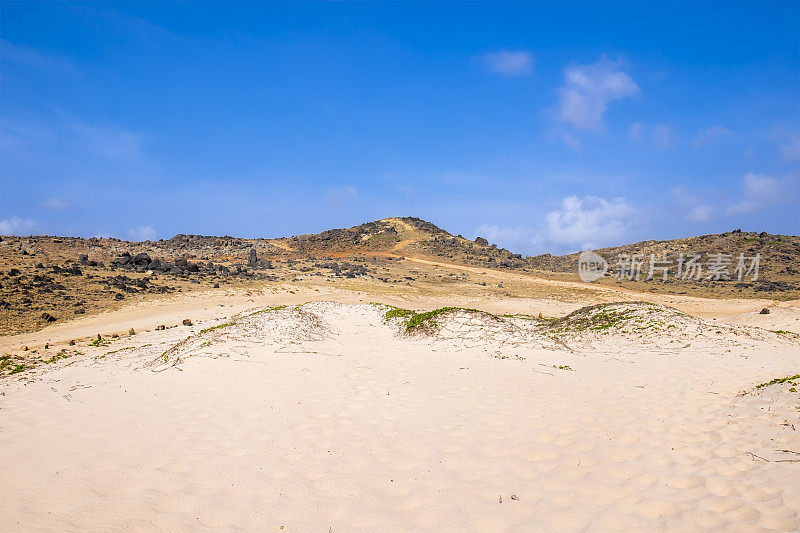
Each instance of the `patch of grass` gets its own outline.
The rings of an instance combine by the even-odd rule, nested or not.
[[[23,364],[18,364],[13,367],[9,373],[9,375],[20,373],[26,370],[34,368],[31,366]]]
[[[416,312],[412,310],[404,309],[396,307],[390,306],[390,308],[384,315],[385,319],[389,319],[398,318],[404,319],[412,316],[416,314]]]
[[[790,331],[782,330],[770,330],[774,333],[778,335],[787,335],[791,333]]]
[[[126,350],[136,349],[132,346],[130,347],[126,347],[115,350],[110,351],[105,353],[104,356],[110,355],[116,353]]]
[[[405,328],[407,333],[424,328],[437,327],[436,317],[452,311],[463,311],[483,314],[499,319],[499,317],[487,312],[475,309],[456,307],[444,307],[420,313],[410,310],[399,308],[392,306],[387,306],[391,308],[384,315],[386,319],[399,318],[405,321]]]
[[[406,324],[406,331],[409,332],[422,327],[423,325],[428,326],[434,326],[438,325],[435,319],[439,316],[454,310],[460,309],[456,307],[443,307],[441,308],[421,313],[416,313],[410,316],[408,321]]]
[[[64,351],[61,352],[42,362],[45,364],[51,364],[56,362],[62,359],[73,357],[75,354],[69,354]]]
[[[264,313],[286,309],[288,307],[285,305],[277,305],[279,306],[274,306],[259,310],[256,311],[247,315],[248,317],[263,313]]]
[[[562,365],[558,364],[560,365],[552,365],[552,367],[556,369],[570,371],[575,371],[568,365]]]
[[[199,332],[199,334],[203,334],[209,332],[221,329],[226,327],[231,326],[236,324],[236,322],[226,322],[228,323],[224,323],[213,326],[203,329]]]
[[[399,235],[382,233],[378,233],[380,234],[375,234],[371,235],[368,239],[369,241],[378,242],[399,242],[401,239]]]
[[[104,339],[98,338],[93,339],[88,345],[96,347],[103,346],[107,346],[111,344],[111,341]]]
[[[558,319],[554,317],[545,317],[540,314],[539,316],[536,316],[523,313],[516,313],[514,314],[503,314],[498,316],[501,318],[510,318],[528,320],[532,320],[546,323],[550,323],[555,321]]]
[[[645,302],[625,302],[630,305],[643,305],[643,308],[639,307],[615,309],[619,304],[600,304],[582,308],[552,322],[552,332],[558,334],[572,332],[592,331],[601,332],[625,326],[629,326],[638,331],[647,330],[659,331],[665,327],[664,321],[638,314],[642,311],[657,311],[659,308]]]
[[[0,357],[0,371],[8,370],[7,375],[17,374],[27,370],[35,368],[36,364],[25,363],[10,355],[5,355]]]
[[[800,374],[796,374],[792,376],[788,376],[781,378],[776,378],[768,382],[762,383],[756,386],[757,389],[765,388],[766,387],[777,384],[781,384],[787,382],[791,382],[796,380],[800,380]],[[796,385],[795,382],[791,384]]]

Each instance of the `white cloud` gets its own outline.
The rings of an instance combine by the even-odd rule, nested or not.
[[[353,186],[342,186],[340,187],[333,187],[326,190],[325,197],[325,201],[331,209],[342,209],[346,203],[357,198],[358,198],[358,192]]]
[[[564,142],[574,150],[579,149],[581,144],[579,139],[572,135],[567,133],[563,133],[561,137]]]
[[[156,230],[149,225],[141,226],[130,229],[126,232],[130,240],[133,241],[138,242],[150,240],[155,240],[157,234]]]
[[[532,73],[533,57],[531,53],[520,51],[512,51],[502,50],[497,52],[484,54],[479,58],[489,71],[509,76],[513,76],[528,75]]]
[[[0,234],[5,235],[30,235],[32,230],[36,225],[34,221],[29,219],[23,219],[14,215],[12,218],[0,220]]]
[[[653,134],[653,138],[655,143],[657,147],[663,149],[667,148],[672,145],[671,127],[665,124],[661,124],[655,128]]]
[[[770,206],[775,205],[787,200],[788,184],[784,181],[771,176],[748,173],[743,180],[743,193],[741,201],[730,206],[726,211],[730,214],[745,214],[754,212]]]
[[[713,140],[733,135],[732,131],[720,125],[717,125],[712,127],[706,128],[699,131],[693,144],[695,148],[699,147]]]
[[[44,208],[55,210],[63,210],[69,207],[69,202],[58,198],[47,198],[42,204]]]
[[[613,101],[634,95],[639,92],[639,87],[627,73],[623,71],[620,62],[613,62],[604,57],[592,64],[586,65],[575,65],[568,67],[564,70],[564,84],[560,90],[560,119],[581,129],[590,130],[600,130],[603,126],[602,120],[608,104]]]
[[[477,235],[485,238],[491,243],[497,243],[504,247],[515,249],[523,249],[530,248],[532,244],[537,244],[541,242],[541,237],[537,230],[523,226],[505,227],[497,225],[482,225],[476,229]]]
[[[780,145],[779,147],[782,157],[788,160],[800,160],[800,137],[795,135],[791,135],[785,143]]]
[[[686,212],[685,216],[686,220],[693,222],[706,222],[710,220],[714,210],[711,206],[705,205],[697,205],[692,207]]]
[[[552,253],[561,253],[596,248],[618,243],[628,236],[634,224],[636,212],[629,206],[624,198],[606,199],[593,196],[570,196],[563,199],[559,208],[548,212],[541,224],[535,227],[485,225],[478,228],[477,233],[498,244],[515,249],[532,250],[545,250]]]
[[[549,212],[545,218],[545,236],[548,241],[568,247],[584,249],[593,248],[615,241],[625,235],[628,229],[628,222],[634,211],[628,206],[624,198],[616,198],[610,201],[599,197],[587,196],[580,198],[576,196],[571,196],[563,199],[560,209]]]
[[[632,123],[629,129],[629,136],[632,140],[636,140],[640,138],[642,134],[645,126],[641,123]]]
[[[101,157],[114,161],[129,163],[134,163],[142,160],[142,151],[147,139],[143,136],[136,133],[112,126],[98,125],[92,125],[75,121],[69,128],[81,140],[81,144],[90,152]]]
[[[700,203],[698,198],[689,192],[687,188],[683,186],[679,186],[674,188],[672,192],[674,197],[677,201],[679,209],[684,211],[684,217],[687,221],[694,222],[706,222],[710,220],[715,208]]]

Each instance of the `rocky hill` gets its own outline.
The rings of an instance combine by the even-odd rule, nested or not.
[[[0,238],[0,335],[41,328],[50,322],[114,307],[156,295],[235,285],[260,286],[304,280],[332,281],[349,279],[389,286],[407,284],[424,278],[430,283],[443,283],[465,276],[459,265],[531,274],[538,277],[577,281],[577,255],[524,257],[497,246],[480,237],[473,240],[450,233],[432,223],[417,218],[407,217],[378,220],[353,227],[276,239],[248,239],[226,236],[177,235],[167,240],[131,242],[110,238],[86,238],[42,236]],[[717,297],[761,297],[787,300],[800,298],[800,237],[738,231],[667,241],[649,241],[597,251],[609,261],[608,274],[597,283],[621,285],[639,291],[660,292]],[[617,280],[612,274],[618,254],[639,254],[646,264],[651,253],[661,258],[665,253],[674,260],[677,254],[701,254],[704,261],[718,253],[761,257],[759,280],[655,279]],[[419,258],[453,266],[446,275],[418,273]]]
[[[620,259],[625,263],[633,256],[637,256],[643,263],[641,281],[645,283],[657,283],[675,286],[686,284],[711,287],[727,285],[731,288],[766,293],[796,293],[800,288],[800,237],[742,231],[738,229],[730,232],[663,241],[648,241],[594,250],[608,261],[609,267],[605,282],[615,281],[615,272],[618,268]],[[554,272],[575,273],[579,253],[559,256],[546,254],[528,258],[528,264],[538,270]],[[678,272],[681,254],[686,259],[698,254],[705,269],[700,272],[700,279],[680,282],[674,279]],[[758,280],[752,281],[752,273],[740,281],[734,273],[739,255],[745,256],[747,268],[751,265],[753,256],[760,256]],[[708,265],[718,254],[722,254],[724,261],[731,261],[727,268],[730,274],[730,279],[709,280]],[[667,268],[668,280],[663,282],[663,270],[658,270],[654,280],[647,280],[651,254],[657,263]]]

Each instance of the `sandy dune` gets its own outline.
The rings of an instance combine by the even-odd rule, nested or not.
[[[434,328],[409,334],[400,319],[385,320],[385,308],[370,304],[314,303],[277,310],[234,302],[235,308],[212,308],[192,326],[140,333],[102,346],[75,346],[83,353],[5,380],[0,385],[0,525],[4,529],[194,529],[202,527],[300,531],[407,530],[545,531],[692,530],[710,529],[791,531],[800,528],[799,396],[789,382],[756,389],[757,384],[798,372],[798,337],[744,326],[716,324],[656,306],[626,305],[592,310],[557,323],[460,311],[440,315]],[[604,316],[625,316],[607,328],[595,327]]]

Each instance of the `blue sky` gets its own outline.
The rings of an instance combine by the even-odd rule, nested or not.
[[[735,229],[800,234],[800,57],[799,2],[629,3],[30,3],[2,2],[0,16],[0,234],[109,235],[127,239],[168,238],[177,233],[275,237],[341,227],[390,216],[417,216],[469,237],[480,235],[521,253],[562,252],[647,239],[680,237]]]

